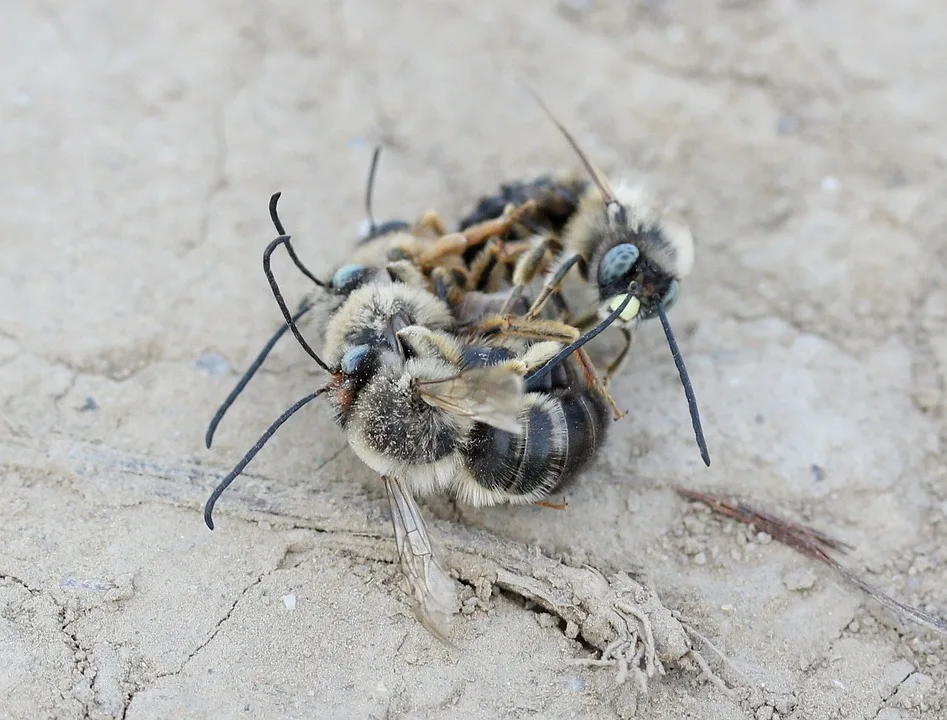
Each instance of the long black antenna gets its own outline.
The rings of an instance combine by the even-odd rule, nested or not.
[[[376,225],[372,211],[373,191],[377,168],[381,150],[381,146],[375,146],[373,153],[372,160],[368,177],[365,198],[365,211],[370,224],[368,237],[374,237],[376,229]]]
[[[263,254],[263,268],[268,282],[286,322],[300,346],[315,360],[318,365],[328,372],[332,372],[328,366],[315,352],[301,334],[287,306],[271,269],[271,256],[275,249],[281,245],[289,245],[290,236],[282,235],[269,243]]]
[[[681,354],[664,309],[659,302],[656,307],[659,316],[676,366],[684,389],[693,428],[702,459],[706,466],[710,467],[711,461],[700,421],[696,398]]]
[[[561,133],[574,151],[600,192],[605,205],[610,205],[617,202],[613,191],[609,188],[608,183],[603,175],[595,166],[587,156],[573,136],[555,115],[546,104],[536,90],[524,81],[521,83]]]
[[[211,447],[214,435],[217,427],[229,409],[236,400],[259,369],[276,344],[289,329],[289,325],[283,323],[267,342],[216,412],[209,425],[205,435],[205,443],[207,448]],[[311,304],[304,301],[293,316],[293,320],[297,321],[312,308]]]
[[[594,327],[561,350],[543,365],[525,376],[524,381],[528,384],[539,380],[564,361],[572,354],[610,326],[621,314],[634,296],[630,288],[622,302],[604,319]]]
[[[318,286],[324,288],[328,287],[327,283],[318,279],[302,262],[297,255],[287,236],[286,249],[296,267],[307,277]],[[270,216],[277,233],[281,236],[286,236],[286,233],[278,214],[277,207],[278,202],[281,196],[281,192],[276,192],[271,197],[269,203],[269,210]]]
[[[204,520],[209,529],[214,530],[213,512],[216,502],[233,481],[238,477],[249,463],[278,429],[284,423],[299,410],[314,399],[328,390],[328,386],[307,395],[289,408],[271,424],[255,444],[237,464],[234,468],[215,488],[206,502],[204,510]]]

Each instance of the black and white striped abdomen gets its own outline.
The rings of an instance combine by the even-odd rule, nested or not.
[[[464,468],[454,488],[459,499],[474,505],[533,502],[545,498],[566,486],[588,462],[604,441],[610,419],[607,404],[595,392],[566,390],[552,393],[529,393],[524,396],[520,416],[523,422],[524,433],[516,435],[479,423],[473,428],[462,451]]]

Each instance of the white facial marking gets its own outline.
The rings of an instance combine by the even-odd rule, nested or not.
[[[620,315],[620,319],[627,322],[633,320],[639,313],[641,305],[637,297],[632,296],[627,305]],[[612,313],[624,302],[627,295],[618,295],[609,300],[607,306]]]

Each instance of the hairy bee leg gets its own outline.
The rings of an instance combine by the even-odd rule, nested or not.
[[[492,238],[498,238],[508,232],[518,221],[523,214],[535,208],[536,202],[531,200],[511,209],[499,218],[474,225],[461,232],[449,233],[435,213],[429,211],[422,218],[418,227],[427,227],[442,231],[433,246],[420,255],[417,260],[420,266],[428,268],[436,266],[444,257],[463,254],[466,250],[483,244]]]
[[[446,226],[440,218],[436,211],[428,210],[421,217],[415,225],[414,230],[418,232],[429,231],[438,237],[441,237],[449,234]]]
[[[568,503],[555,503],[544,501],[535,501],[534,504],[542,508],[557,510],[562,511],[566,510],[568,506]]]
[[[539,341],[552,341],[566,343],[570,343],[579,337],[580,333],[575,327],[553,320],[528,320],[524,318],[512,315],[489,315],[474,330],[485,335],[501,335]]]
[[[572,267],[581,261],[581,256],[576,253],[573,253],[564,257],[560,262],[553,275],[545,281],[540,292],[532,306],[524,317],[527,319],[535,319],[538,315],[551,295],[556,292],[567,274]]]
[[[590,388],[597,392],[609,405],[613,412],[613,416],[615,421],[621,420],[627,413],[620,408],[614,398],[608,391],[605,382],[603,382],[593,364],[587,354],[584,348],[579,347],[575,352],[576,358],[582,368]]]
[[[503,253],[503,244],[499,239],[495,238],[488,241],[484,247],[471,262],[468,277],[467,290],[482,290],[489,282],[489,276],[496,268]]]
[[[523,292],[538,274],[550,247],[551,239],[547,236],[542,238],[531,247],[519,260],[514,268],[513,279],[513,288],[508,299],[501,310],[501,314],[508,314],[519,299]]]
[[[462,233],[449,233],[441,236],[426,250],[417,257],[416,262],[421,268],[428,269],[435,267],[446,257],[457,255],[461,255],[468,247],[466,239]]]
[[[473,247],[482,244],[491,238],[504,235],[519,222],[521,217],[537,208],[536,200],[528,200],[520,205],[513,207],[504,213],[501,217],[485,221],[469,227],[462,232],[467,241],[468,247]]]

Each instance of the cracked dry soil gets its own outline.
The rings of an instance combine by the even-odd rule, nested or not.
[[[943,2],[792,2],[412,2],[167,3],[161,7],[51,1],[5,7],[0,32],[0,239],[0,716],[15,718],[320,717],[580,717],[933,720],[947,716],[945,640],[888,615],[821,566],[674,495],[672,485],[731,492],[830,532],[857,548],[842,561],[897,598],[943,615],[947,606],[947,480],[945,476],[945,368],[947,364],[947,136]],[[499,181],[577,164],[556,132],[510,78],[513,71],[529,77],[606,172],[643,181],[681,206],[699,236],[696,267],[672,316],[700,401],[714,466],[704,470],[693,445],[678,381],[658,329],[648,328],[614,391],[630,411],[595,464],[570,493],[568,511],[427,505],[449,564],[468,587],[453,630],[459,653],[438,645],[412,618],[397,587],[382,485],[354,459],[325,412],[316,407],[287,425],[218,507],[217,531],[204,528],[199,510],[209,490],[279,412],[318,382],[301,351],[285,343],[222,425],[212,453],[201,446],[211,412],[279,319],[260,270],[260,252],[271,236],[265,200],[281,188],[284,219],[309,265],[324,272],[342,259],[362,213],[362,187],[373,141],[387,143],[375,197],[379,216],[413,215],[432,207],[453,218]],[[641,639],[614,645],[622,606],[649,616],[663,673],[617,685],[618,667],[584,667],[574,661],[639,648]],[[279,267],[289,295],[307,290],[286,263]],[[710,683],[691,647],[721,682]]]

